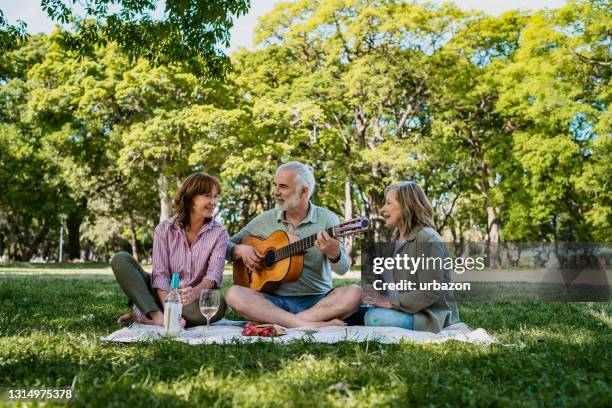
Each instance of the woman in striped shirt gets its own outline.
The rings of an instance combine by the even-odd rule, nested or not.
[[[183,182],[174,201],[175,216],[160,223],[155,230],[153,249],[153,267],[152,274],[145,272],[135,259],[127,252],[120,252],[113,257],[111,264],[116,280],[133,305],[133,312],[119,317],[119,323],[134,321],[145,324],[163,325],[163,306],[169,290],[172,273],[178,272],[182,289],[184,325],[191,326],[205,324],[205,319],[198,308],[198,299],[202,290],[221,287],[226,248],[229,237],[225,228],[213,218],[220,186],[217,179],[205,173],[194,173]],[[222,318],[225,311],[225,303],[222,299],[218,313],[210,320],[213,322]]]

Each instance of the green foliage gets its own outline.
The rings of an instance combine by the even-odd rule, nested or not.
[[[301,160],[314,166],[317,185],[313,201],[343,215],[362,213],[373,219],[372,239],[386,236],[381,214],[384,187],[407,178],[421,183],[434,207],[438,229],[455,241],[484,240],[530,240],[609,241],[612,236],[612,198],[609,185],[611,142],[609,35],[609,1],[575,1],[560,9],[533,13],[512,11],[497,17],[461,10],[451,4],[439,6],[398,1],[350,0],[300,1],[278,4],[256,28],[257,51],[240,50],[232,56],[233,72],[222,80],[212,80],[187,65],[151,56],[138,58],[121,39],[97,41],[118,14],[126,24],[143,24],[152,8],[152,2],[110,2],[124,7],[110,14],[107,3],[85,2],[90,14],[106,20],[106,24],[82,23],[76,32],[33,37],[17,43],[1,66],[0,99],[0,138],[11,147],[0,152],[0,180],[10,187],[0,201],[0,252],[31,253],[44,226],[58,226],[60,216],[65,217],[71,242],[81,242],[81,229],[87,246],[108,254],[130,242],[133,247],[148,255],[152,227],[169,213],[172,197],[184,177],[200,169],[221,177],[220,218],[233,234],[258,213],[275,205],[271,189],[274,167],[287,160]],[[171,19],[186,13],[194,17],[207,7],[197,2],[191,10],[178,9],[187,2],[166,2],[176,13],[165,16]],[[88,52],[76,59],[67,35],[77,42],[91,35]],[[60,18],[73,0],[45,2]],[[39,243],[40,250],[57,245],[54,237]],[[179,37],[169,37],[163,48]],[[222,2],[209,2],[212,9]],[[36,181],[37,189],[26,188]]]
[[[86,234],[86,246],[108,255],[118,249],[117,244],[108,246],[108,240],[124,239],[150,243],[153,221],[159,212],[160,197],[173,195],[181,179],[199,168],[216,172],[221,164],[195,157],[189,161],[196,143],[203,150],[209,137],[209,146],[238,131],[231,122],[232,116],[244,122],[239,112],[224,109],[232,104],[222,84],[198,77],[180,66],[152,67],[144,58],[132,63],[115,43],[96,50],[95,56],[78,60],[62,44],[60,31],[46,37],[34,37],[21,48],[13,52],[12,79],[1,87],[4,97],[2,137],[14,139],[20,134],[24,146],[12,141],[13,150],[5,152],[18,157],[36,170],[11,168],[7,157],[2,168],[8,177],[54,177],[50,186],[59,198],[46,199],[42,189],[37,197],[50,207],[47,224],[59,225],[58,218],[63,214],[67,221],[70,241],[80,243],[80,225],[86,222],[89,228],[109,217],[125,224],[125,228],[110,228],[111,234]],[[24,204],[19,194],[21,184],[6,181],[16,189],[5,200],[34,215],[34,205]],[[18,225],[24,222],[9,215],[8,223]],[[162,188],[158,183],[163,175],[170,182]],[[217,161],[222,161],[224,151],[216,149]],[[45,166],[31,160],[39,154]],[[73,253],[72,257],[80,257],[78,246]],[[227,129],[218,121],[227,118]],[[39,248],[27,242],[33,252]],[[150,246],[141,249],[148,254]],[[12,234],[7,244],[14,243]]]
[[[250,5],[249,0],[165,0],[163,13],[158,9],[159,19],[155,14],[159,2],[151,0],[41,0],[41,8],[55,21],[62,24],[74,23],[76,30],[72,32],[62,32],[62,39],[65,45],[82,57],[94,55],[97,48],[112,43],[118,44],[131,59],[144,58],[156,65],[179,63],[187,65],[195,72],[210,77],[222,77],[229,67],[229,59],[218,47],[219,43],[229,47],[229,31],[233,24],[233,18],[246,14]],[[15,49],[27,36],[25,23],[19,20],[16,26],[9,25],[0,9],[0,51],[6,52]],[[78,4],[85,14],[81,18],[75,8]]]
[[[546,231],[567,240],[609,240],[612,201],[607,193],[609,181],[605,173],[593,173],[592,169],[597,168],[605,172],[610,160],[609,152],[605,146],[609,144],[610,133],[608,105],[610,101],[609,87],[610,81],[609,50],[605,27],[610,27],[611,19],[606,11],[609,1],[576,1],[557,11],[531,15],[521,35],[521,46],[512,61],[503,68],[499,75],[500,95],[496,110],[506,116],[517,130],[514,136],[514,154],[522,169],[521,177],[517,180],[525,194],[518,197],[529,202],[530,218],[511,220],[511,231],[526,230],[524,223],[539,225],[541,233]],[[521,204],[514,204],[514,208],[520,208]]]
[[[7,52],[12,50],[18,47],[21,42],[24,41],[27,36],[25,29],[25,24],[22,20],[18,20],[16,25],[10,25],[4,16],[4,13],[0,9],[0,51]]]
[[[322,187],[315,198],[329,207],[342,211],[343,182],[349,179],[354,191],[354,207],[369,214],[376,221],[380,217],[381,193],[386,185],[405,178],[421,182],[435,207],[438,224],[460,241],[469,229],[482,231],[481,239],[557,239],[574,240],[609,239],[610,204],[605,171],[590,182],[596,197],[585,195],[585,170],[594,167],[608,169],[595,161],[610,156],[601,150],[607,143],[593,141],[609,138],[609,67],[605,33],[611,19],[604,11],[606,2],[577,2],[555,11],[537,13],[509,12],[497,17],[464,12],[451,5],[437,7],[397,2],[331,1],[282,3],[262,19],[255,33],[262,50],[237,53],[235,82],[244,89],[245,100],[253,110],[255,123],[275,124],[273,134],[294,147],[289,156],[314,163]]]

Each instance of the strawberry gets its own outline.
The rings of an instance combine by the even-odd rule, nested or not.
[[[259,336],[266,337],[273,337],[275,334],[274,327],[270,326],[265,328],[264,328],[259,332]]]
[[[257,336],[258,334],[258,330],[256,327],[252,326],[248,326],[244,328],[242,334],[244,336]]]

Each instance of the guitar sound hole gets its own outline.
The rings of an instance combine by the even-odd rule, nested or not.
[[[267,252],[266,253],[262,261],[263,266],[266,267],[271,267],[275,262],[275,256],[273,251],[271,250]]]

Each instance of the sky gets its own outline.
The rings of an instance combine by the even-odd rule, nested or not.
[[[21,19],[27,24],[29,33],[43,32],[48,33],[53,29],[55,24],[42,10],[40,6],[40,0],[0,0],[0,8],[10,23],[15,23],[16,19]],[[509,0],[505,1],[495,0],[455,0],[454,2],[461,8],[467,10],[473,9],[480,10],[492,15],[499,15],[504,12],[512,9],[535,10],[546,8],[553,9],[565,5],[566,0]],[[229,54],[243,46],[252,49],[252,34],[259,18],[272,10],[275,4],[281,0],[251,0],[251,8],[248,14],[237,19],[231,31],[231,43],[228,50]],[[430,0],[434,3],[441,4],[449,0]]]

